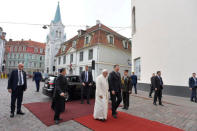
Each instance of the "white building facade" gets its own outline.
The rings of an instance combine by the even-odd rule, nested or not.
[[[136,0],[132,0],[132,39],[132,56],[133,70],[136,72],[140,79],[139,80],[140,83],[150,83],[150,78],[152,74],[158,70],[162,72],[163,80],[165,85],[179,86],[188,86],[188,79],[193,72],[197,72],[197,54],[196,56],[197,48],[197,19],[196,15],[197,9],[197,0]]]
[[[109,32],[112,30],[107,30],[106,26],[105,26],[101,24],[97,24],[97,25],[84,31],[81,31],[85,33],[80,34],[79,30],[79,34],[70,40],[61,45],[59,52],[56,57],[56,65],[57,69],[64,68],[68,69],[67,70],[67,74],[71,74],[80,75],[82,71],[86,70],[85,69],[85,66],[88,65],[90,70],[92,69],[92,61],[95,61],[95,68],[92,72],[94,81],[98,75],[100,75],[103,69],[108,69],[108,71],[112,71],[115,64],[119,64],[120,66],[120,72],[122,75],[124,70],[130,70],[131,68],[130,60],[131,56],[130,48],[131,48],[130,44],[130,40],[114,32]],[[112,38],[108,39],[109,35]]]
[[[66,40],[66,36],[64,32],[64,30],[65,26],[62,24],[61,17],[59,2],[56,10],[56,13],[54,19],[55,20],[52,20],[50,25],[49,26],[49,30],[50,30],[48,35],[47,36],[46,48],[45,61],[45,72],[50,73],[48,74],[52,74],[53,72],[53,66],[55,66],[55,56],[57,53],[60,47],[61,43],[62,43]]]
[[[2,66],[6,67],[5,66],[4,56],[5,50],[5,46],[6,40],[5,39],[6,33],[2,31],[4,30],[0,27],[0,72],[2,72]]]

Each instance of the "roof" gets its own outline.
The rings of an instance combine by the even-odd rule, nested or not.
[[[9,45],[24,45],[34,47],[41,48],[45,48],[46,44],[44,43],[42,43],[34,41],[28,40],[29,41],[25,41],[21,40],[23,41],[9,41],[5,44],[8,46]]]
[[[60,10],[59,1],[58,3],[55,15],[53,22],[56,23],[61,22],[61,15]]]
[[[107,45],[108,43],[106,36],[106,34],[110,34],[114,36],[115,36],[114,45],[114,47],[125,50],[122,45],[122,40],[125,40],[130,41],[129,39],[121,35],[108,27],[103,24],[96,24],[96,25],[91,27],[86,30],[82,30],[83,33],[80,36],[76,35],[62,44],[62,45],[66,45],[66,48],[64,52],[61,51],[61,47],[59,50],[56,56],[58,56],[67,53],[71,46],[72,48],[72,43],[75,39],[77,41],[76,50],[80,50],[80,49],[84,48],[84,42],[84,36],[92,33],[93,34],[94,34],[89,45],[90,46],[85,46],[86,47],[94,46],[95,45],[99,43],[104,44],[102,45]],[[102,33],[99,35],[98,31],[101,30]],[[131,51],[130,49],[127,51]],[[99,37],[99,42],[98,40]]]

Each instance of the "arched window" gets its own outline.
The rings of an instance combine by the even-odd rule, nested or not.
[[[61,30],[59,33],[59,38],[61,38]]]
[[[132,10],[132,34],[133,36],[136,32],[136,12],[135,14],[136,10],[135,12],[135,5]]]

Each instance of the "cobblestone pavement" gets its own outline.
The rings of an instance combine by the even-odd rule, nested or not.
[[[129,110],[125,111],[120,108],[119,110],[126,112],[133,115],[145,118],[151,120],[160,122],[169,125],[183,129],[187,131],[197,131],[197,103],[191,103],[188,98],[179,97],[163,95],[163,101],[164,106],[154,106],[152,103],[152,99],[147,98],[148,94],[147,92],[139,91],[137,95],[131,95],[130,100],[130,106]],[[23,116],[17,116],[17,115],[13,118],[9,118],[10,112],[10,95],[7,91],[7,79],[0,79],[0,131],[66,131],[89,131],[91,130],[78,123],[72,120],[60,124],[48,127],[46,126],[30,112],[23,106],[22,109],[26,114]],[[24,99],[23,103],[42,102],[51,100],[46,96],[44,96],[40,91],[39,93],[35,92],[35,84],[29,78],[28,83],[28,90],[24,94]],[[43,84],[42,82],[41,88]]]

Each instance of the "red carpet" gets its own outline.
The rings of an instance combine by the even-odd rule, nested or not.
[[[63,122],[77,118],[84,116],[85,116],[89,115],[93,113],[94,105],[94,100],[91,100],[91,105],[86,104],[80,104],[80,101],[74,101],[66,103],[66,111],[63,113],[62,113],[60,117],[63,118],[63,121],[60,122]],[[46,125],[49,126],[54,125],[54,119],[53,121],[54,116],[54,112],[51,108],[51,102],[39,102],[37,103],[32,103],[24,104],[24,106],[36,116],[41,121]]]
[[[116,119],[112,118],[111,114],[109,111],[108,120],[105,122],[101,122],[97,120],[94,120],[92,115],[90,115],[79,118],[74,119],[74,120],[91,129],[95,131],[183,131],[180,129],[176,128],[166,125],[162,124],[158,122],[152,121],[142,118],[138,117],[122,112],[118,112],[118,118]]]

